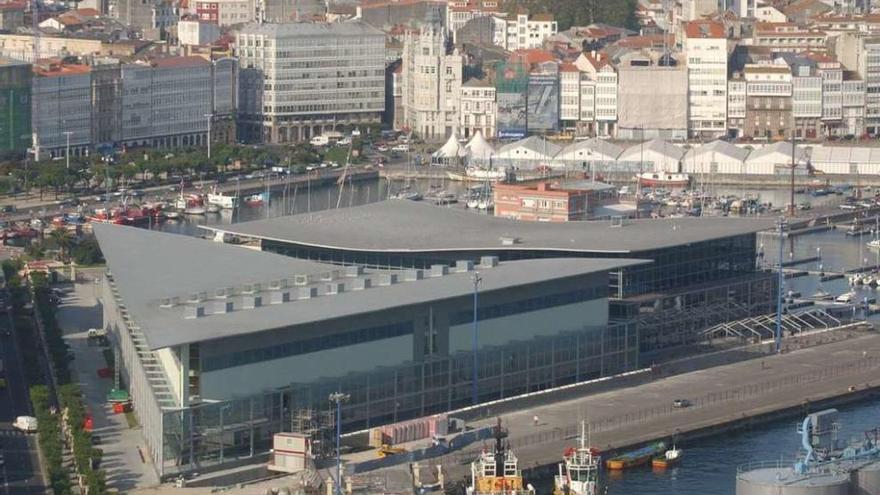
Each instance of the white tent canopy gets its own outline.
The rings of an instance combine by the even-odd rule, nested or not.
[[[432,154],[432,158],[435,160],[442,160],[446,161],[459,159],[465,156],[467,152],[461,145],[458,140],[457,136],[454,132],[442,147]]]
[[[471,160],[476,160],[489,161],[496,151],[494,149],[483,136],[479,129],[465,146],[465,148]]]

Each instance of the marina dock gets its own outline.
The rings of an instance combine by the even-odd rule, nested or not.
[[[587,422],[592,445],[607,453],[677,436],[679,445],[691,440],[791,415],[797,416],[811,410],[880,393],[880,335],[872,332],[864,336],[659,379],[637,386],[604,392],[575,399],[498,414],[510,432],[510,447],[516,451],[524,469],[555,468],[566,448],[574,445],[581,419]],[[466,478],[469,468],[468,463],[478,455],[482,445],[476,444],[430,462],[443,464],[449,480]],[[468,424],[474,428],[490,426],[496,419],[490,407],[483,411],[487,417]],[[691,406],[676,409],[671,402],[676,399],[687,399]]]

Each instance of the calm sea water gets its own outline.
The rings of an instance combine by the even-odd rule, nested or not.
[[[609,480],[608,495],[653,495],[658,494],[695,495],[733,495],[735,491],[735,477],[738,466],[752,461],[790,459],[797,453],[801,438],[796,433],[797,419],[779,421],[749,430],[680,445],[685,451],[685,459],[679,467],[657,473],[648,468],[626,472]],[[168,222],[156,228],[166,231],[187,234],[199,234],[198,224],[226,224],[314,211],[340,206],[354,206],[383,199],[400,188],[401,184],[378,180],[345,187],[341,192],[338,186],[315,188],[300,187],[282,192],[273,192],[271,204],[259,207],[242,207],[235,213],[227,211],[177,222]],[[822,260],[803,265],[802,269],[837,271],[865,265],[880,265],[880,252],[868,250],[865,245],[872,237],[848,237],[841,231],[830,231],[785,239],[784,257],[798,259],[820,255]],[[880,425],[880,399],[841,408],[841,438],[861,436],[862,432]],[[821,283],[814,276],[787,280],[784,289],[798,291],[807,296],[822,289],[835,295],[851,289],[845,279]],[[774,235],[759,235],[758,244],[769,264],[778,257],[778,238]],[[440,189],[461,193],[463,184],[437,182],[418,182],[415,187],[424,192]],[[764,191],[759,193],[763,200],[781,204],[788,201],[786,191]],[[543,494],[552,489],[552,478],[530,480]],[[880,297],[880,290],[866,288],[858,290],[863,296]]]

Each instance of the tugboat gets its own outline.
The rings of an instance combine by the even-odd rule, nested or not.
[[[597,449],[587,446],[583,421],[581,427],[581,433],[578,449],[570,448],[565,451],[563,458],[563,462],[558,465],[559,472],[554,481],[554,495],[604,495],[606,491],[602,484],[600,477],[601,458]]]
[[[652,459],[652,468],[663,469],[675,466],[680,462],[683,456],[683,451],[674,447],[663,454],[657,456]]]
[[[472,484],[466,488],[466,495],[504,494],[509,495],[535,495],[535,488],[531,485],[524,485],[523,479],[518,466],[518,460],[505,444],[504,440],[508,435],[508,431],[501,426],[501,418],[494,429],[495,446],[493,452],[483,451],[478,459],[471,463],[471,472]]]

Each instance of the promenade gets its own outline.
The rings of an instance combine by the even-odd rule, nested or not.
[[[509,442],[520,460],[522,469],[551,465],[559,461],[566,447],[575,445],[581,421],[585,421],[590,432],[590,443],[604,452],[623,448],[658,439],[668,439],[676,433],[686,449],[686,439],[717,433],[731,427],[787,413],[799,415],[813,404],[851,394],[850,387],[855,387],[857,394],[864,395],[867,390],[880,386],[880,334],[872,333],[864,336],[787,353],[672,376],[637,386],[531,408],[501,415],[504,426],[510,430]],[[483,445],[476,444],[433,461],[442,463],[450,480],[461,480],[469,470],[468,463],[475,458]],[[497,418],[492,417],[469,423],[473,427],[493,425]],[[692,406],[684,408],[673,408],[674,399],[688,399]]]

